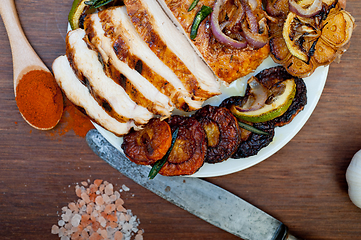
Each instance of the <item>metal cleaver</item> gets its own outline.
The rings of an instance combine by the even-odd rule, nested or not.
[[[107,141],[97,130],[93,129],[87,133],[86,140],[91,149],[101,158],[124,175],[149,190],[163,198],[204,220],[226,231],[246,240],[298,240],[294,236],[290,235],[286,226],[278,220],[231,193],[215,185],[201,179],[188,177],[166,177],[158,174],[154,179],[150,180],[148,176],[150,168],[146,166],[138,165],[130,161],[118,150]]]

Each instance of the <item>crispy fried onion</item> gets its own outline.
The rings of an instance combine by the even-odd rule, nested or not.
[[[237,48],[246,48],[248,45],[254,48],[261,48],[267,44],[268,40],[268,31],[267,20],[265,12],[260,9],[259,4],[257,0],[216,0],[211,17],[211,29],[214,36],[221,43]]]

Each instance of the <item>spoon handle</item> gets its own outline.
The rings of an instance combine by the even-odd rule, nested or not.
[[[16,87],[21,76],[27,72],[34,69],[40,69],[48,71],[46,66],[38,56],[28,41],[24,33],[19,20],[15,5],[14,0],[1,0],[0,9],[0,14],[3,20],[6,30],[8,34],[13,60],[13,67],[14,89],[16,95]]]

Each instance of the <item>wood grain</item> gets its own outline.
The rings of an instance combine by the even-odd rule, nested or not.
[[[361,147],[361,63],[359,46],[361,29],[357,27],[354,32],[350,47],[339,64],[332,63],[325,88],[318,105],[308,122],[292,141],[270,158],[255,166],[240,172],[220,177],[205,179],[230,191],[284,222],[299,238],[319,240],[361,239],[361,210],[352,204],[348,197],[345,171],[352,157]],[[74,185],[84,180],[100,178],[110,181],[119,187],[123,184],[131,188],[130,192],[124,194],[125,206],[133,211],[140,219],[145,239],[238,239],[171,204],[139,186],[113,169],[96,156],[87,146],[84,139],[70,132],[62,136],[51,136],[49,132],[45,132],[34,130],[24,122],[19,113],[14,99],[11,50],[4,26],[1,22],[0,27],[0,186],[0,239],[59,239],[56,235],[50,235],[51,226],[57,223],[61,207],[76,199]],[[72,0],[53,1],[17,0],[15,2],[25,34],[35,50],[49,68],[56,57],[65,53],[65,36],[67,25],[67,16]],[[355,17],[357,26],[361,19],[361,2],[357,0],[348,0],[347,9]]]

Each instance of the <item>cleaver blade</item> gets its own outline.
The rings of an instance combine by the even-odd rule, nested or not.
[[[93,129],[87,133],[86,138],[87,143],[92,150],[101,158],[124,175],[149,190],[168,201],[204,220],[228,232],[246,240],[298,240],[289,233],[288,229],[283,223],[264,212],[233,194],[213,184],[201,179],[189,177],[167,177],[158,174],[155,178],[150,180],[148,176],[150,169],[148,166],[138,165],[127,159],[124,154],[111,145],[97,130]]]

